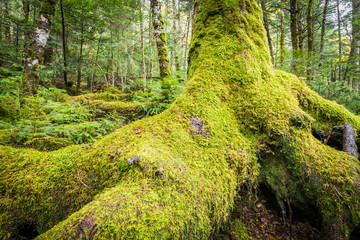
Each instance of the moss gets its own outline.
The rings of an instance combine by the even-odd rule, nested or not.
[[[124,100],[128,98],[128,94],[116,92],[114,91],[106,91],[103,93],[93,93],[85,94],[68,98],[67,101],[72,102],[80,102],[84,104],[88,104],[88,100],[98,100],[111,101],[115,101]]]
[[[25,142],[24,145],[33,148],[43,151],[51,151],[56,150],[60,148],[68,146],[73,144],[74,143],[70,140],[66,138],[43,137],[42,137],[40,138],[34,138],[30,140]]]
[[[244,240],[248,240],[249,238],[248,234],[247,233],[247,228],[245,224],[239,219],[235,219],[231,224],[230,228],[230,232],[232,239]]]
[[[52,19],[54,15],[57,3],[57,1],[55,0],[44,0],[41,5],[40,12],[40,14],[42,14],[48,19],[51,24],[52,20]]]
[[[353,123],[356,130],[360,129],[360,119],[338,105],[323,99],[309,89],[296,76],[272,69],[260,10],[254,0],[196,0],[197,13],[190,53],[189,79],[185,91],[168,110],[157,116],[140,120],[120,129],[89,146],[68,147],[51,153],[41,153],[31,150],[16,150],[6,147],[0,147],[0,177],[1,204],[0,213],[0,238],[19,237],[21,227],[30,221],[40,234],[37,239],[61,239],[89,237],[95,239],[190,239],[206,239],[226,221],[233,206],[238,187],[244,184],[255,186],[260,180],[259,169],[268,173],[268,182],[280,199],[290,197],[292,203],[305,207],[310,201],[320,209],[324,221],[322,232],[331,234],[334,229],[346,236],[359,221],[359,162],[346,154],[324,145],[311,135],[312,126],[318,123],[324,128],[331,128],[333,124]],[[194,136],[195,128],[189,118],[195,116],[202,121],[208,134]],[[135,156],[141,157],[138,164],[128,166],[125,160]],[[287,188],[286,181],[276,181],[276,176],[288,177],[291,188]],[[113,157],[109,155],[120,149],[120,153]],[[238,235],[247,233],[239,227]],[[280,172],[271,166],[279,166]],[[264,156],[261,161],[256,156]]]
[[[91,102],[91,105],[95,106],[98,109],[102,110],[106,112],[116,112],[120,114],[127,115],[135,115],[139,114],[143,112],[143,110],[141,106],[135,103],[123,102],[119,101],[115,102],[104,102],[100,100],[96,100]]]

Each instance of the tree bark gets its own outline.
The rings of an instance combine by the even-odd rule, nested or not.
[[[297,17],[297,0],[290,0],[290,23],[291,39],[293,54],[293,63],[292,65],[293,71],[296,67],[297,57],[298,53],[297,52],[299,47],[298,36]]]
[[[322,67],[324,56],[323,50],[324,46],[325,36],[326,24],[326,20],[328,4],[329,0],[325,0],[324,2],[323,15],[321,29],[321,33],[320,48],[319,52],[320,56],[319,61],[319,68],[321,69]]]
[[[10,22],[11,21],[7,20],[7,24],[5,24],[5,40],[7,44],[11,44],[11,35]],[[4,4],[4,14],[5,18],[9,18],[9,14],[10,10],[9,2],[5,1]]]
[[[153,68],[154,70],[153,63],[153,39],[154,37],[152,21],[151,9],[150,8],[149,15],[149,44],[150,48],[149,61],[149,75],[150,79],[153,78]]]
[[[184,60],[184,67],[187,73],[188,63],[188,49],[189,41],[190,31],[190,27],[192,20],[193,4],[190,5],[187,17],[187,24],[186,28],[185,43]]]
[[[151,0],[152,18],[153,25],[154,29],[154,33],[157,47],[159,64],[160,75],[161,79],[170,79],[171,77],[170,63],[169,61],[167,44],[165,35],[164,30],[164,22],[161,15],[161,9],[160,4],[158,0]]]
[[[144,26],[142,7],[142,1],[140,0],[139,2],[140,26],[140,33],[141,49],[142,55],[141,66],[143,81],[143,89],[145,92],[146,86],[146,69],[145,54],[144,37],[144,29],[143,24]]]
[[[284,23],[285,19],[284,14],[285,0],[281,0],[280,19],[281,23],[280,24],[280,61],[281,67],[284,67],[285,59],[285,28]]]
[[[63,2],[64,1],[60,0],[61,15],[62,31],[62,43],[63,57],[63,61],[64,69],[63,74],[64,84],[66,88],[68,86],[67,73],[67,65],[66,44],[66,34],[65,23],[65,19],[63,6]]]
[[[323,99],[294,75],[275,70],[272,66],[260,9],[255,0],[240,1],[197,0],[195,7],[196,16],[189,56],[189,80],[184,91],[168,110],[156,116],[143,119],[126,126],[88,146],[72,146],[53,152],[44,152],[0,146],[1,191],[0,226],[0,238],[23,238],[23,229],[37,229],[38,239],[210,239],[212,233],[225,224],[235,204],[235,198],[239,189],[248,185],[245,198],[255,199],[254,189],[260,184],[265,185],[283,202],[287,201],[292,210],[299,210],[307,220],[317,216],[321,221],[321,236],[333,240],[341,234],[347,237],[358,223],[360,208],[360,162],[344,152],[333,149],[316,139],[312,134],[312,127],[330,129],[335,125],[351,124],[356,131],[360,130],[359,118],[335,103]],[[239,229],[239,234],[247,234],[247,226],[256,226],[255,220]]]
[[[339,47],[338,49],[339,53],[339,62],[338,77],[338,81],[341,81],[342,79],[342,40],[341,27],[341,23],[340,6],[340,2],[341,1],[337,0],[337,8],[336,6],[337,12],[337,19],[338,29]]]
[[[81,84],[82,70],[83,47],[84,39],[84,21],[82,18],[81,23],[81,27],[80,44],[80,48],[78,60],[78,72],[77,79],[76,92],[79,93]]]
[[[312,69],[311,71],[312,66],[311,62],[311,58],[313,54],[313,18],[312,14],[313,0],[309,0],[308,2],[307,13],[307,25],[308,49],[308,57],[307,74],[307,78],[308,82],[311,82],[312,78]]]
[[[351,48],[348,60],[347,69],[344,75],[344,79],[345,81],[347,77],[348,82],[348,86],[352,87],[354,82],[356,82],[360,80],[360,2],[355,0],[353,0],[352,3],[352,26],[351,41],[351,45],[350,43]]]
[[[177,70],[178,62],[177,64],[178,59],[177,54],[177,30],[176,21],[177,11],[176,4],[176,0],[172,0],[172,9],[173,11],[172,16],[173,34],[173,40],[171,50],[171,55],[173,66],[171,69],[175,72],[179,70]]]
[[[56,0],[42,0],[41,6],[32,41],[27,49],[25,59],[25,63],[24,70],[22,78],[22,87],[21,91],[23,96],[30,95],[35,95],[37,92],[38,86],[40,79],[40,65],[43,59],[43,56],[49,36],[53,18],[55,13],[57,2]]]
[[[268,43],[269,47],[270,54],[273,65],[274,63],[274,55],[273,51],[271,35],[270,30],[270,26],[268,20],[268,15],[266,7],[267,0],[262,0],[261,3],[261,5],[263,13],[263,22],[265,30],[266,30]]]

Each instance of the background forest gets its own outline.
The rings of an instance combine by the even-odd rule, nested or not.
[[[172,78],[167,80],[167,88],[161,87],[159,73],[156,44],[151,18],[150,1],[144,0],[105,0],[101,1],[85,0],[59,0],[40,72],[40,85],[36,95],[30,97],[21,95],[20,89],[26,52],[32,39],[41,4],[41,0],[1,0],[0,12],[0,142],[4,145],[33,147],[42,150],[53,150],[67,145],[92,142],[96,139],[132,121],[146,116],[158,114],[169,106],[183,90],[187,79],[187,54],[191,37],[192,22],[194,17],[192,0],[165,0],[161,1],[169,53],[171,74]],[[360,29],[359,2],[355,0],[262,0],[260,4],[264,13],[263,20],[267,35],[273,64],[275,68],[294,73],[325,98],[336,101],[355,113],[360,113],[360,101],[359,92],[360,84],[359,55]]]

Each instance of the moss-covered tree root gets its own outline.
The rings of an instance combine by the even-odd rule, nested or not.
[[[360,130],[360,119],[341,106],[323,99],[309,89],[296,77],[272,68],[260,9],[254,0],[197,0],[193,37],[190,50],[189,82],[184,92],[168,110],[157,116],[140,120],[120,129],[90,146],[69,147],[50,153],[42,153],[32,150],[19,150],[0,146],[0,192],[0,238],[18,238],[25,234],[23,229],[31,229],[40,234],[37,239],[205,239],[227,219],[232,208],[237,188],[243,184],[254,187],[261,181],[268,185],[276,194],[280,202],[289,199],[293,205],[301,207],[314,205],[321,210],[323,235],[330,234],[329,238],[348,237],[350,232],[359,222],[359,175],[360,165],[357,159],[323,144],[311,135],[312,128],[330,129],[335,125],[352,124],[356,130]],[[139,164],[127,166],[127,159],[139,155]]]

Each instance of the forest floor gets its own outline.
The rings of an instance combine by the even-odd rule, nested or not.
[[[234,240],[239,239],[262,240],[316,240],[321,238],[319,230],[308,222],[301,221],[293,212],[291,218],[294,220],[290,221],[289,213],[286,213],[287,209],[282,211],[274,206],[274,202],[268,192],[262,188],[257,190],[256,199],[249,199],[246,193],[247,191],[242,190],[235,202],[235,206],[233,212],[231,213],[229,222],[216,234],[211,238],[214,240]]]

